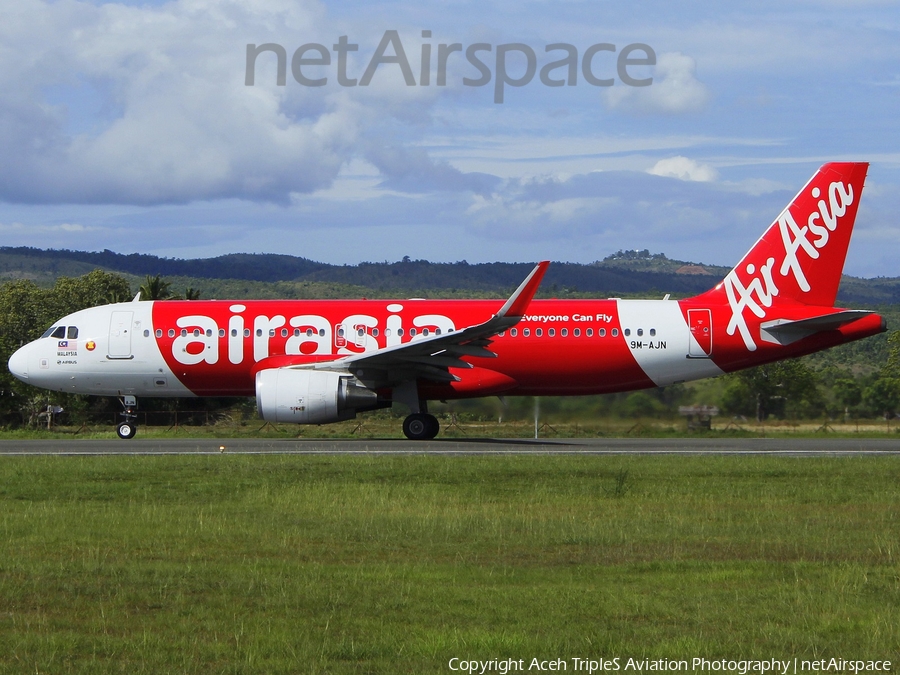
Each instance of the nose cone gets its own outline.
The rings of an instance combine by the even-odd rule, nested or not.
[[[10,373],[20,380],[28,381],[28,353],[31,345],[25,345],[17,350],[10,358],[8,362],[8,366]]]

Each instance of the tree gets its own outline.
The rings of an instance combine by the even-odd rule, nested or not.
[[[900,407],[900,378],[892,377],[880,377],[863,391],[863,398],[869,408],[877,414],[881,414],[887,419],[893,416]]]
[[[171,284],[161,279],[161,276],[158,274],[153,277],[147,274],[144,284],[140,285],[141,300],[164,300],[169,298],[173,295],[170,289]]]
[[[80,277],[59,277],[53,288],[45,293],[45,300],[53,315],[48,317],[48,324],[65,315],[89,307],[108,304],[110,298],[117,298],[119,302],[131,300],[132,296],[128,282],[120,276],[97,269]]]
[[[183,296],[185,300],[199,300],[201,295],[201,291],[192,287],[187,287]]]
[[[733,376],[723,395],[723,408],[728,412],[755,416],[758,421],[762,421],[772,414],[782,416],[790,409],[800,412],[804,408],[820,406],[822,402],[815,373],[801,361],[796,359],[790,359],[743,370]]]
[[[107,304],[110,296],[127,297],[131,295],[128,282],[120,276],[99,270],[77,278],[59,277],[52,288],[44,289],[29,281],[17,281],[0,284],[0,358],[5,364],[14,351],[24,344],[37,338],[50,326],[64,316],[88,307]],[[49,394],[16,380],[7,370],[0,371],[0,412],[8,413],[20,410],[27,419],[32,415],[36,399],[46,403],[49,398],[70,409],[82,405],[65,394]]]
[[[849,416],[850,409],[854,408],[860,404],[862,400],[862,390],[855,380],[847,378],[839,378],[834,381],[834,395],[836,399],[844,409],[845,418]]]
[[[890,346],[888,360],[882,370],[882,375],[887,376],[896,377],[900,376],[900,330],[893,332],[888,339],[888,343]]]
[[[647,417],[652,417],[662,411],[663,407],[661,403],[647,392],[641,391],[630,393],[621,404],[621,415],[634,418]]]

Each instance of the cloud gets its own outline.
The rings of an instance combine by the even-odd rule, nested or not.
[[[393,122],[426,116],[430,94],[422,88],[396,87],[387,76],[355,98],[337,86],[322,92],[290,81],[286,87],[275,86],[275,55],[264,52],[257,61],[256,85],[245,86],[246,45],[278,42],[290,50],[299,35],[336,36],[340,29],[327,23],[322,6],[312,0],[259,2],[176,0],[158,8],[70,1],[17,0],[0,27],[0,88],[0,200],[23,203],[106,203],[155,204],[235,197],[254,200],[287,202],[291,193],[308,193],[329,186],[344,164],[358,155],[363,136]]]
[[[708,165],[703,165],[682,155],[660,160],[646,172],[652,175],[676,178],[680,180],[699,182],[708,182],[717,180],[718,174],[716,170]]]
[[[730,238],[748,231],[760,234],[789,199],[790,192],[763,194],[740,193],[718,182],[679,180],[637,171],[609,171],[577,175],[565,180],[550,177],[528,180],[510,180],[489,196],[474,195],[466,212],[468,230],[477,236],[488,236],[496,240],[567,241],[574,252],[587,242],[602,239],[619,248],[646,248],[651,241],[660,250],[696,260],[698,251],[709,237]],[[734,247],[733,256],[743,253],[742,243]]]
[[[679,52],[659,53],[651,85],[644,87],[614,86],[604,93],[604,99],[608,108],[621,111],[651,114],[674,114],[696,112],[702,110],[710,99],[710,95],[705,85],[695,78],[694,73],[696,66],[694,59]]]
[[[366,157],[386,179],[380,185],[386,188],[404,192],[455,191],[469,191],[481,194],[487,194],[501,181],[497,177],[482,173],[465,173],[451,166],[448,162],[433,160],[423,148],[408,148],[395,145],[371,144],[365,153]]]

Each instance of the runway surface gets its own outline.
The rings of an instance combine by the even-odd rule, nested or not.
[[[131,440],[0,440],[0,455],[156,455],[179,454],[298,454],[321,455],[493,455],[565,454],[586,455],[651,455],[656,454],[717,455],[845,456],[854,455],[900,455],[900,439],[801,438],[695,439],[453,439],[418,442],[403,440],[334,439],[330,440],[287,439],[143,439],[139,437]]]

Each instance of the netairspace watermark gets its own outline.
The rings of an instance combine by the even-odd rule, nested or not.
[[[348,42],[348,36],[340,36],[330,51],[324,44],[311,42],[303,44],[294,51],[290,61],[291,74],[296,82],[306,87],[322,87],[333,81],[343,87],[369,86],[381,65],[398,67],[407,86],[431,86],[432,67],[436,68],[435,84],[439,87],[447,86],[447,61],[464,59],[477,73],[478,77],[462,77],[463,86],[482,87],[494,81],[494,103],[504,103],[506,87],[523,87],[531,83],[538,72],[537,50],[524,43],[507,43],[494,46],[488,43],[473,43],[464,48],[462,43],[421,44],[417,81],[398,31],[387,29],[359,78],[348,75],[348,53],[359,51],[359,45]],[[630,68],[656,66],[656,52],[646,43],[630,43],[619,50],[613,43],[596,43],[586,48],[579,58],[578,48],[571,44],[562,42],[545,45],[544,52],[556,59],[541,66],[539,81],[547,87],[577,86],[579,79],[579,70],[584,81],[593,86],[610,88],[618,80],[627,86],[646,87],[653,83],[653,77],[636,77]],[[288,57],[286,48],[276,43],[246,45],[245,86],[255,86],[257,61],[264,52],[274,53],[277,59],[276,86],[286,86]],[[432,37],[431,30],[422,30],[424,40]],[[510,75],[513,68],[517,76]],[[333,67],[333,53],[336,71]]]
[[[700,657],[689,659],[660,659],[615,657],[611,658],[497,659],[480,660],[453,657],[447,664],[449,671],[467,673],[471,675],[505,675],[522,672],[571,672],[588,674],[623,671],[636,673],[675,672],[723,673],[741,675],[755,674],[766,675],[794,675],[806,673],[892,673],[892,662],[888,660],[864,660],[833,657],[811,660],[794,658],[757,660],[743,659],[711,659]]]

